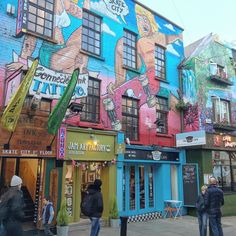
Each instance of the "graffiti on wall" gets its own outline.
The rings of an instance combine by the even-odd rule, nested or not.
[[[139,99],[140,110],[145,111],[142,116],[148,116],[154,123],[155,117],[156,95],[163,89],[169,91],[168,99],[172,105],[177,102],[178,95],[176,87],[178,86],[178,74],[177,69],[173,71],[173,67],[177,67],[183,57],[182,29],[181,29],[162,18],[154,14],[133,1],[93,0],[76,1],[64,0],[59,0],[55,8],[55,14],[54,37],[56,43],[37,38],[29,34],[22,35],[10,50],[9,48],[7,58],[11,58],[4,65],[0,64],[3,69],[9,73],[19,70],[27,70],[29,65],[29,60],[36,57],[39,57],[39,64],[34,81],[30,89],[31,94],[40,93],[42,97],[57,99],[62,93],[70,75],[75,68],[80,68],[82,76],[78,81],[79,85],[91,75],[101,81],[101,93],[103,108],[101,121],[105,127],[120,131],[122,128],[121,124],[122,112],[121,104],[122,95]],[[82,52],[81,48],[82,22],[83,9],[87,9],[103,17],[102,26],[102,60],[91,57],[87,54]],[[137,34],[137,69],[133,71],[123,67],[123,29],[125,28]],[[166,49],[167,66],[166,72],[167,80],[171,82],[170,85],[155,78],[155,45],[159,45]],[[82,90],[78,90],[78,96],[86,96],[84,89],[82,94]],[[56,84],[51,82],[52,78],[60,78]],[[12,81],[10,87],[17,88]],[[15,91],[9,87],[10,94]],[[0,61],[6,61],[6,59],[2,59],[0,55]],[[172,70],[171,75],[168,70]]]

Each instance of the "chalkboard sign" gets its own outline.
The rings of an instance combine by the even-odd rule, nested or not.
[[[184,201],[184,205],[189,206],[195,206],[196,201],[198,196],[198,179],[197,164],[186,164],[182,166],[183,182],[183,191]]]

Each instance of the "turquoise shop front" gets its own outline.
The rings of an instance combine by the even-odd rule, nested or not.
[[[117,196],[120,215],[127,216],[129,217],[129,221],[140,221],[158,218],[163,216],[165,206],[164,201],[168,199],[183,201],[183,189],[182,170],[182,166],[185,162],[185,152],[172,148],[158,148],[158,150],[149,146],[127,145],[125,151],[124,155],[120,156],[117,163]]]

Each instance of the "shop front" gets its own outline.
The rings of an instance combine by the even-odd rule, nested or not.
[[[161,217],[164,211],[164,200],[183,200],[183,196],[182,169],[182,165],[185,159],[183,153],[182,153],[175,149],[169,148],[158,148],[130,145],[126,147],[124,156],[119,159],[117,163],[117,196],[120,213],[122,215],[129,216],[129,221],[139,221]]]
[[[12,176],[17,175],[21,177],[23,181],[22,191],[23,191],[26,204],[28,204],[25,208],[25,221],[39,223],[39,217],[41,216],[42,208],[42,198],[44,194],[51,195],[53,201],[56,207],[57,201],[57,189],[54,188],[50,193],[51,186],[58,186],[57,181],[57,172],[55,168],[56,152],[56,145],[53,141],[53,136],[49,135],[45,129],[47,120],[47,117],[34,116],[30,117],[26,114],[21,114],[18,121],[17,127],[13,133],[11,133],[4,129],[0,128],[0,175],[1,181],[0,186],[2,194],[9,186]]]
[[[225,204],[223,208],[223,215],[230,215],[235,214],[236,210],[236,137],[228,134],[215,134],[205,133],[205,144],[198,146],[191,146],[186,147],[186,156],[187,162],[197,162],[199,167],[200,186],[204,184],[208,184],[209,177],[213,176],[217,178],[219,187],[224,191],[225,200]]]
[[[88,185],[93,183],[96,178],[103,181],[102,190],[104,205],[103,219],[108,221],[109,213],[109,205],[112,198],[116,193],[116,170],[117,148],[117,137],[120,135],[116,132],[112,132],[97,130],[67,127],[65,134],[65,153],[61,152],[61,156],[64,160],[63,168],[62,197],[65,200],[70,217],[70,222],[79,222],[81,218],[86,218],[80,211],[80,204]],[[59,138],[59,143],[62,143]]]

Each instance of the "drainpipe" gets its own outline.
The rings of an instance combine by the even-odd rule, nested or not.
[[[184,67],[183,63],[184,61],[183,59],[177,68],[178,69],[179,85],[179,90],[181,95],[183,95],[183,86],[182,75],[182,71]],[[184,122],[183,111],[181,108],[180,112],[181,128],[181,132],[183,132],[184,126]]]

